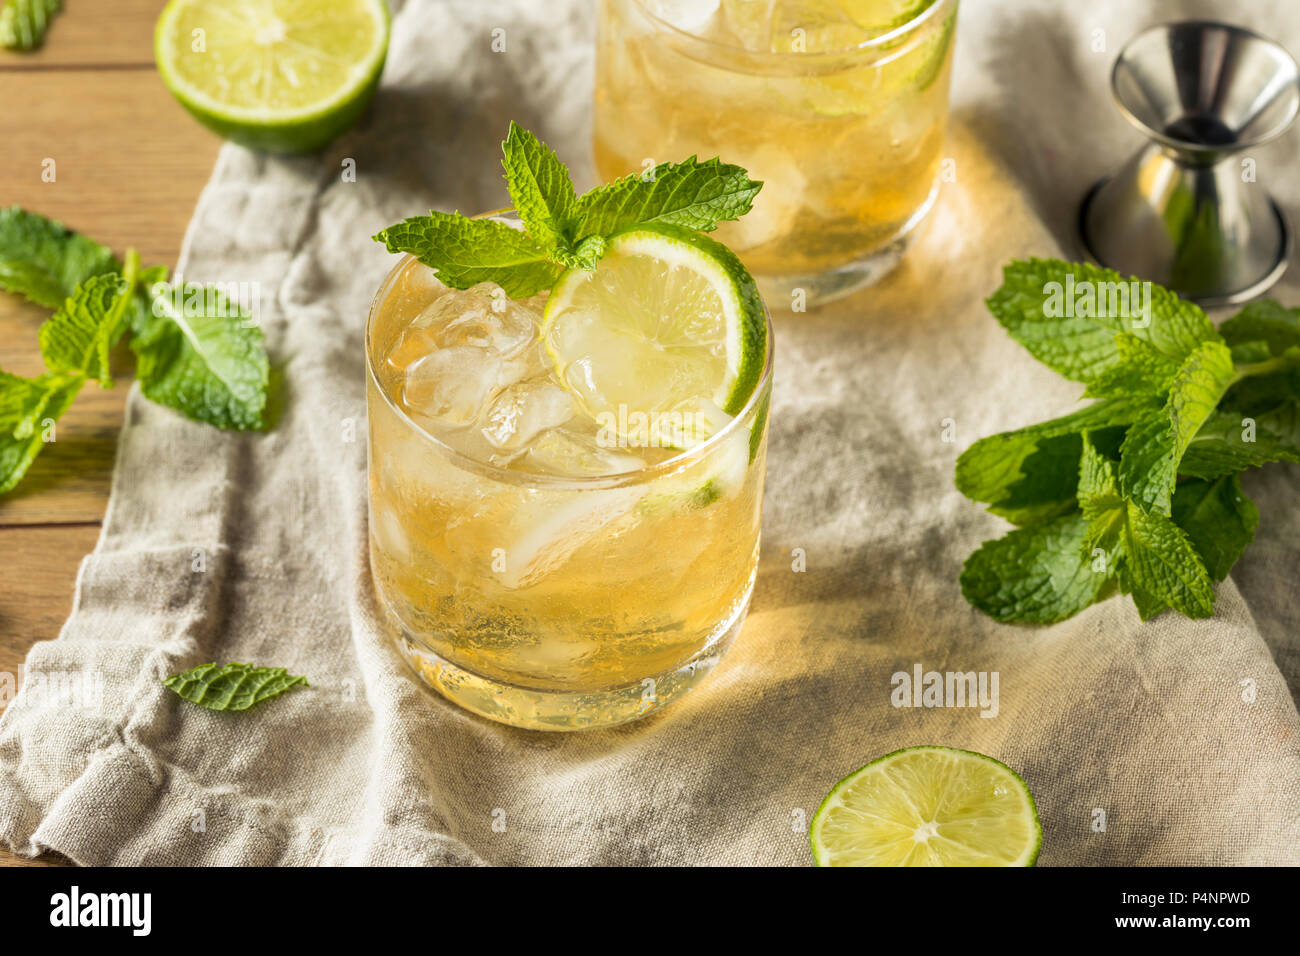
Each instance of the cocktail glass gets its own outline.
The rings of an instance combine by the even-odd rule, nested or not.
[[[914,229],[935,202],[940,177],[957,0],[631,0],[600,0],[593,145],[599,174],[608,181],[630,173],[646,175],[662,157],[722,155],[765,183],[750,213],[738,222],[722,223],[715,236],[738,253],[755,276],[769,306],[796,310],[842,296],[885,275],[900,259]]]
[[[417,316],[445,291],[426,266],[405,255],[390,273],[374,298],[367,324],[370,558],[378,599],[403,654],[425,681],[449,699],[480,715],[515,726],[548,731],[610,726],[642,716],[682,696],[709,673],[737,635],[748,607],[757,567],[772,356],[770,344],[761,381],[741,412],[699,446],[679,453],[610,447],[552,428],[531,437],[517,456],[490,454],[474,424],[448,438],[425,426],[405,402],[401,375],[388,360]],[[519,467],[536,459],[549,473]],[[523,359],[507,355],[502,367]]]

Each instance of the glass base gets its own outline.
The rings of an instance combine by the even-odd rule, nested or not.
[[[771,310],[799,312],[840,299],[881,280],[895,269],[910,245],[916,228],[934,205],[938,195],[938,182],[923,204],[890,240],[866,255],[845,264],[819,273],[787,275],[756,275],[755,280],[763,299]]]
[[[667,706],[704,680],[732,644],[741,627],[749,607],[753,586],[753,579],[730,619],[720,624],[707,644],[686,662],[668,672],[621,687],[596,691],[542,691],[488,679],[449,662],[431,651],[394,622],[398,649],[426,684],[457,705],[486,718],[520,728],[549,731],[568,731],[608,727],[634,720]]]

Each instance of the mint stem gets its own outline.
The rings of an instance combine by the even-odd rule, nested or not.
[[[1294,368],[1300,368],[1300,348],[1290,347],[1280,355],[1261,362],[1246,364],[1238,366],[1230,384],[1235,384],[1247,378],[1273,374],[1290,370]]]

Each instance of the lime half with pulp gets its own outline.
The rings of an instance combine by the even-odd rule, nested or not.
[[[975,752],[935,746],[919,746],[896,751],[865,765],[836,784],[814,815],[810,835],[814,860],[821,866],[1032,866],[1037,858],[1043,835],[1034,800],[1023,779],[1003,763]]]
[[[160,17],[155,30],[155,59],[164,84],[189,112],[218,134],[251,148],[280,153],[308,152],[322,147],[358,121],[377,87],[387,51],[390,21],[386,0],[171,0]]]
[[[557,280],[545,306],[543,339],[562,380],[593,418],[630,440],[631,445],[689,448],[704,440],[743,409],[762,378],[768,350],[766,316],[754,281],[734,253],[718,242],[693,230],[669,224],[642,224],[612,235],[594,270],[570,269]]]

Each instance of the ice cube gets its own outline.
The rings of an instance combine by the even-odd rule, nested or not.
[[[499,394],[488,410],[482,433],[495,448],[504,452],[520,451],[542,432],[562,425],[573,416],[576,409],[573,398],[559,386],[546,382],[513,384]]]
[[[531,469],[545,473],[571,477],[615,475],[642,470],[646,465],[641,458],[626,451],[602,445],[593,431],[589,432],[575,428],[554,428],[539,435],[528,448],[527,463]]]
[[[541,343],[537,343],[504,360],[498,380],[500,385],[504,386],[548,376],[552,366]]]
[[[683,31],[697,35],[707,35],[715,24],[721,4],[721,0],[648,0],[647,6],[654,15]]]
[[[388,354],[387,361],[390,366],[399,371],[403,371],[414,362],[437,350],[439,346],[433,335],[427,328],[407,327],[401,335],[396,346]]]
[[[391,561],[410,562],[413,558],[413,549],[405,528],[398,514],[386,503],[376,504],[372,498],[371,520],[376,543],[387,559]]]
[[[764,144],[744,157],[743,162],[752,177],[765,183],[755,199],[751,211],[731,226],[732,246],[741,249],[754,248],[785,235],[792,229],[803,204],[806,178],[794,159],[780,146]]]
[[[411,262],[397,277],[382,305],[386,324],[403,326],[415,320],[430,303],[446,292],[446,287],[437,279],[433,270],[419,262]]]
[[[465,345],[493,349],[506,357],[515,354],[537,339],[541,316],[538,311],[521,302],[512,301],[499,285],[484,281],[466,290],[450,290],[426,308],[412,324],[413,329],[427,330],[439,346],[446,348]]]
[[[467,345],[461,345],[436,350],[406,366],[402,395],[403,402],[411,410],[447,427],[464,427],[475,422],[499,388],[504,359],[494,351]]]
[[[498,581],[506,588],[515,589],[532,584],[561,567],[578,549],[597,538],[608,525],[629,514],[646,492],[641,486],[575,491],[562,501],[553,494],[533,499],[513,513],[508,528],[509,537],[504,556],[504,571],[498,572]]]
[[[722,19],[727,32],[745,49],[758,52],[770,52],[773,10],[773,0],[721,0],[723,11]]]

